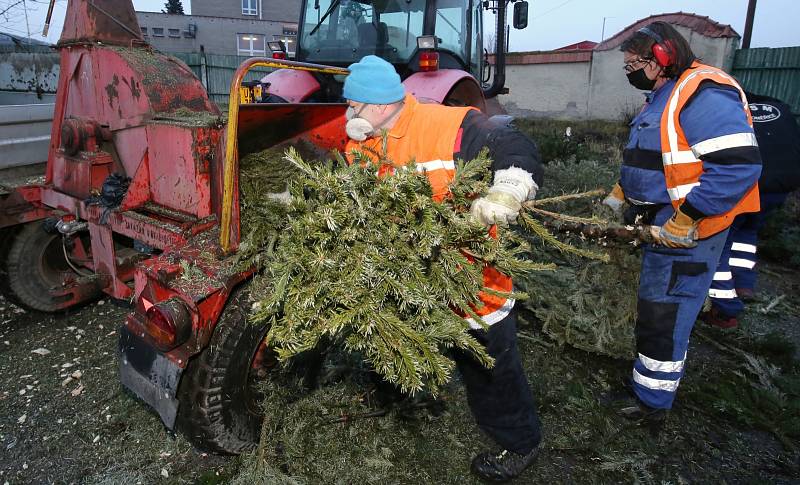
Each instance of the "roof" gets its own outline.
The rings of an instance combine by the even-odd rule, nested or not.
[[[679,12],[672,13],[658,14],[637,21],[603,42],[597,45],[594,49],[600,51],[613,49],[618,47],[626,39],[637,30],[655,21],[662,21],[674,25],[678,25],[686,27],[706,37],[715,38],[734,37],[739,39],[739,35],[730,25],[718,23],[707,16],[702,16],[692,13]]]
[[[578,51],[591,50],[595,48],[599,43],[591,41],[585,40],[580,42],[568,45],[560,48],[554,49],[554,51],[562,52],[563,51]]]
[[[20,36],[4,32],[0,32],[0,45],[6,49],[11,48],[23,50],[32,47],[45,48],[49,48],[51,44],[33,39]]]

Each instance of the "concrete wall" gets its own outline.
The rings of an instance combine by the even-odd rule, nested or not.
[[[192,0],[192,14],[202,16],[223,17],[280,21],[294,23],[299,22],[301,1],[299,0],[259,0],[256,5],[260,6],[258,16],[242,15],[242,0]]]
[[[0,106],[0,169],[4,169],[39,163],[47,160],[53,116],[54,104],[34,104],[25,105]]]
[[[506,85],[509,89],[509,94],[499,96],[499,100],[509,114],[519,117],[536,117],[560,119],[585,119],[588,113],[588,90],[590,67],[590,62],[572,62],[574,63],[511,65],[506,67]]]
[[[273,35],[282,35],[284,26],[295,26],[297,21],[290,22],[259,20],[252,18],[231,18],[209,17],[193,15],[174,15],[146,12],[137,12],[137,17],[141,28],[147,28],[146,40],[157,49],[167,52],[200,52],[201,45],[208,54],[238,55],[237,40],[237,34],[244,33],[265,35],[267,41],[273,40]],[[159,27],[164,29],[164,37],[153,37],[153,27]],[[188,34],[190,23],[196,26],[194,39]],[[176,29],[180,31],[179,37],[170,37],[169,29]]]
[[[20,52],[0,52],[0,92],[27,93],[41,98],[47,93],[54,93],[57,87],[59,72],[59,54],[55,52],[42,53]],[[42,100],[36,101],[32,100],[31,103],[42,102]]]
[[[507,66],[506,84],[510,89],[510,94],[498,97],[501,105],[511,114],[563,119],[625,119],[639,111],[644,101],[643,92],[630,87],[623,69],[623,53],[616,47],[609,50],[594,50],[589,62],[534,64]],[[734,37],[706,37],[686,27],[676,25],[677,30],[688,40],[693,51],[705,63],[728,70],[732,67],[733,57],[740,40]]]

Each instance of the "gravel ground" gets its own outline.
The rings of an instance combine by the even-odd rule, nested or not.
[[[720,332],[703,327],[691,347],[692,362],[668,428],[658,442],[648,441],[641,431],[630,429],[596,405],[595,397],[614,380],[628,372],[627,364],[567,348],[561,349],[539,338],[519,342],[546,427],[548,443],[535,471],[527,475],[552,483],[576,482],[745,482],[796,483],[800,472],[799,440],[781,431],[784,424],[800,422],[800,415],[783,407],[780,414],[757,423],[748,412],[761,410],[751,401],[736,402],[736,395],[721,398],[715,394],[724,381],[730,390],[740,375],[748,377],[743,391],[759,384],[757,378],[741,371],[737,351],[761,352],[758,341],[771,333],[779,335],[785,345],[800,343],[800,275],[775,263],[762,265],[762,298],[749,306],[738,331]],[[240,459],[206,454],[194,449],[184,438],[167,432],[156,415],[122,388],[118,381],[116,357],[117,330],[128,310],[102,300],[56,316],[26,312],[0,297],[0,483],[127,483],[228,483],[239,475],[239,483],[253,483],[238,474],[253,474],[251,461],[240,467]],[[461,483],[472,483],[466,471],[468,453],[446,443],[449,431],[460,425],[469,449],[479,444],[479,438],[469,421],[463,400],[458,392],[447,415],[418,429],[419,437],[432,436],[443,441],[421,455],[425,439],[417,443],[407,422],[387,417],[340,426],[341,450],[323,434],[314,438],[296,459],[309,481],[326,476],[317,459],[322,453],[340,461],[361,456],[354,436],[384,440],[391,446],[399,430],[408,433],[416,454],[395,449],[391,463],[392,477],[404,476],[402,470],[414,470],[415,476],[437,476],[444,466]],[[528,335],[540,333],[534,322],[522,328]],[[410,458],[442,455],[425,463]],[[796,361],[787,377],[797,379]],[[762,311],[778,300],[767,314]]]
[[[227,475],[226,463],[231,459],[198,452],[182,437],[167,433],[156,415],[125,391],[118,381],[115,353],[119,327],[128,311],[102,300],[60,315],[46,315],[24,311],[0,297],[0,483],[194,483],[198,480],[209,484]]]

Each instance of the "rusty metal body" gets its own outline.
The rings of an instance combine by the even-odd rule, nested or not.
[[[45,182],[19,187],[0,199],[0,229],[47,218],[87,222],[90,244],[71,246],[72,257],[79,262],[81,276],[65,274],[60,285],[50,290],[63,309],[95,296],[97,288],[115,298],[132,301],[134,306],[121,331],[121,381],[157,410],[168,427],[173,428],[177,411],[176,389],[190,357],[205,349],[232,290],[251,274],[233,271],[230,254],[239,243],[238,153],[258,150],[300,137],[325,148],[342,147],[346,136],[341,122],[345,104],[306,105],[238,105],[238,86],[248,69],[256,65],[345,74],[345,69],[266,59],[251,59],[237,71],[232,86],[228,124],[186,64],[151,49],[142,39],[131,3],[114,0],[69,0],[64,32],[59,42],[61,69]],[[160,348],[148,328],[148,310],[166,300],[180,301],[192,322],[188,339],[169,349]],[[130,177],[129,187],[116,208],[91,203],[112,173]]]

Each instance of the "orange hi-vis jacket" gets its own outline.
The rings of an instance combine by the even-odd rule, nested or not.
[[[436,104],[420,104],[412,95],[407,94],[400,115],[392,129],[388,131],[386,155],[395,167],[401,167],[414,161],[418,171],[424,171],[428,178],[432,188],[434,201],[442,201],[449,193],[449,185],[455,174],[454,154],[460,144],[461,124],[464,118],[473,107],[449,107]],[[478,296],[483,305],[473,309],[488,326],[500,321],[510,313],[515,301],[481,291]],[[487,264],[483,270],[483,283],[486,288],[502,292],[511,292],[514,284],[510,278]],[[352,150],[358,151],[374,159],[376,154],[382,152],[382,138],[374,137],[361,142],[349,140],[346,149],[347,158],[352,161]],[[472,328],[479,329],[483,326],[471,318],[466,318]],[[490,229],[491,236],[496,237],[496,227]]]
[[[678,79],[662,114],[661,123],[661,150],[667,189],[672,205],[676,209],[681,205],[692,188],[700,184],[700,177],[705,169],[701,158],[704,154],[725,148],[728,144],[735,146],[742,144],[740,140],[730,139],[734,137],[752,136],[752,143],[755,144],[755,135],[742,133],[708,140],[691,147],[681,126],[680,113],[704,80],[735,88],[739,91],[743,109],[746,113],[748,124],[753,127],[752,118],[746,98],[742,89],[732,77],[718,68],[695,62]],[[702,239],[709,237],[729,227],[737,214],[749,212],[756,212],[760,211],[758,185],[756,182],[732,209],[722,214],[710,215],[700,220],[698,227],[698,237]]]

